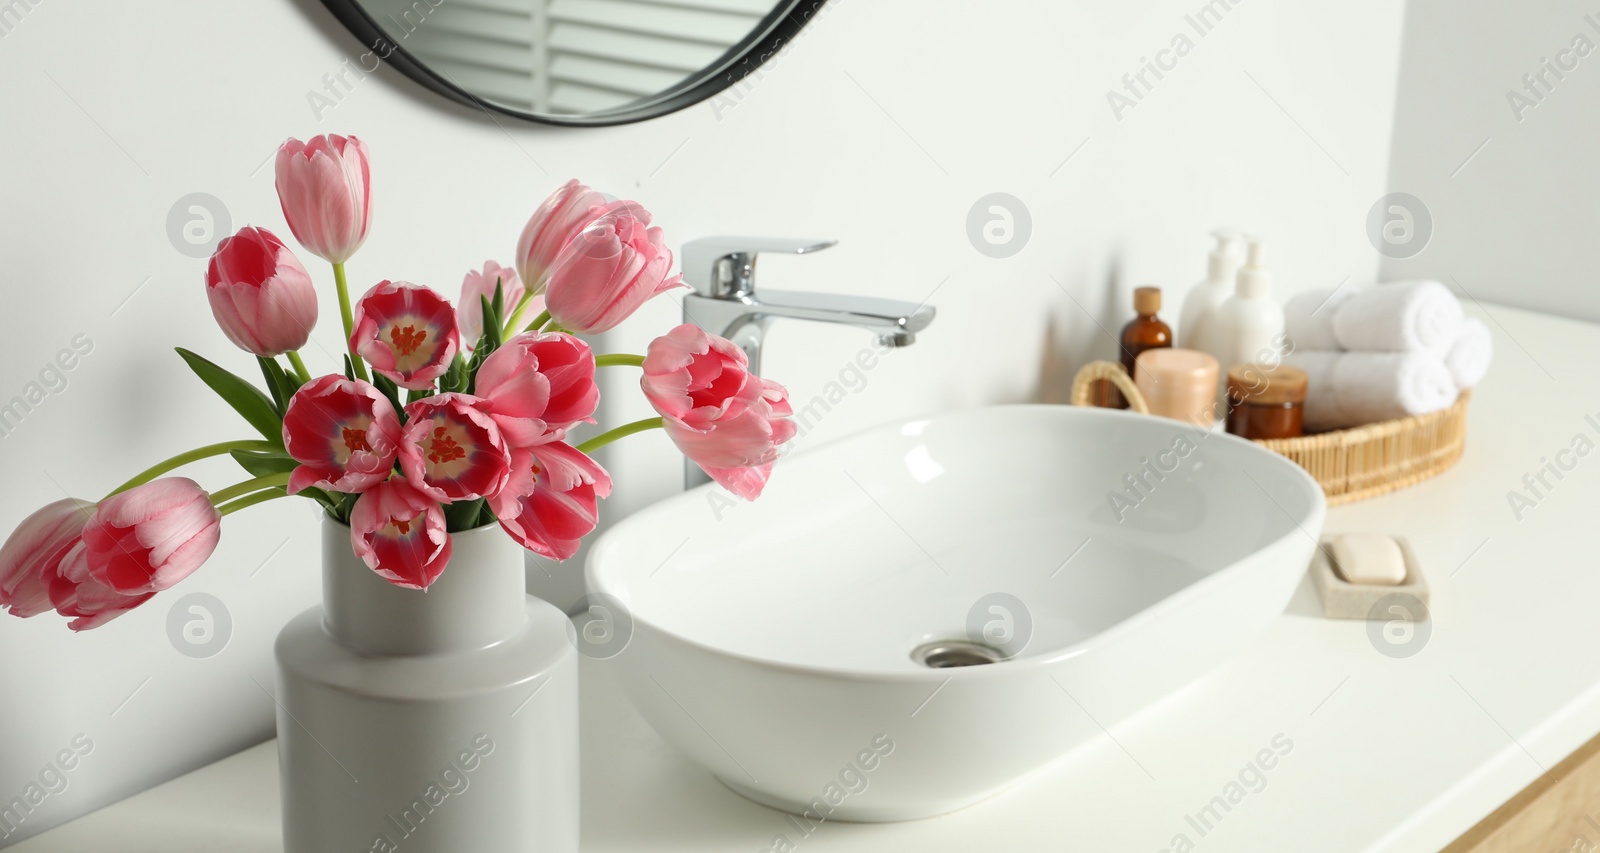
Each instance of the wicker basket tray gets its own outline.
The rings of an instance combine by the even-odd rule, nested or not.
[[[1441,473],[1459,461],[1465,446],[1467,410],[1471,394],[1464,390],[1454,404],[1440,411],[1291,439],[1257,440],[1259,444],[1294,461],[1310,473],[1324,491],[1329,505],[1348,503],[1395,491]],[[1074,378],[1071,401],[1074,405],[1088,405],[1093,382],[1103,379],[1115,384],[1136,412],[1148,413],[1144,399],[1119,363],[1098,360],[1084,366]]]

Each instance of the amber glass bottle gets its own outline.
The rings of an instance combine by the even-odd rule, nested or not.
[[[1135,378],[1136,361],[1139,354],[1151,349],[1172,347],[1173,341],[1172,330],[1156,315],[1161,307],[1161,291],[1159,287],[1148,286],[1135,288],[1133,301],[1136,317],[1123,327],[1119,342],[1121,363],[1131,378]],[[1109,383],[1102,380],[1103,405],[1115,408],[1127,409],[1128,405],[1122,394]]]

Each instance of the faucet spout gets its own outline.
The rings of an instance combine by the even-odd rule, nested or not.
[[[937,311],[928,304],[852,295],[756,289],[755,266],[758,252],[809,254],[834,245],[832,240],[777,240],[762,238],[715,237],[694,241],[684,246],[684,275],[695,291],[683,297],[683,320],[734,342],[746,355],[750,372],[759,375],[765,331],[773,320],[781,318],[857,326],[875,334],[881,345],[894,348],[909,346],[932,322]],[[709,481],[695,465],[686,463],[686,483],[690,487]]]
[[[914,334],[928,327],[937,312],[932,306],[902,301],[842,294],[822,294],[806,292],[766,290],[753,295],[744,303],[747,313],[776,318],[787,318],[857,326],[880,335]]]
[[[683,300],[684,320],[731,340],[743,349],[749,361],[751,371],[759,374],[764,333],[772,320],[780,318],[856,326],[873,333],[885,345],[897,348],[912,345],[917,333],[929,327],[937,312],[933,306],[902,301],[843,294],[822,294],[806,292],[766,290],[735,297],[710,297],[689,293]]]

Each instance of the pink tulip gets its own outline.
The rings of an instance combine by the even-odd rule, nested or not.
[[[348,380],[339,375],[325,375],[306,385],[293,395],[284,414],[283,435],[286,451],[301,464],[291,473],[287,488],[290,495],[311,487],[347,493],[361,493],[387,479],[397,457],[401,438],[401,422],[391,402],[374,385],[358,380]]]
[[[83,532],[89,576],[125,596],[166,590],[189,575],[210,557],[220,537],[220,516],[207,494],[198,484],[188,478],[172,477],[155,480],[102,500]]]
[[[95,578],[90,569],[87,545],[81,539],[69,549],[61,560],[49,588],[51,602],[60,614],[73,619],[67,626],[74,631],[84,631],[99,627],[144,603],[154,596],[154,592],[125,594]]]
[[[549,430],[564,430],[579,422],[591,422],[599,397],[599,390],[595,380],[595,361],[589,346],[580,339],[567,334],[530,332],[513,336],[483,362],[476,377],[476,394],[489,402],[489,410],[509,445],[514,448],[538,443]]]
[[[490,505],[504,530],[526,549],[552,560],[566,560],[575,553],[583,536],[593,531],[598,521],[597,499],[610,495],[612,482],[606,471],[590,457],[563,441],[549,440],[544,443],[514,451],[510,477],[505,488],[490,499]]]
[[[248,227],[221,241],[211,259],[206,273],[207,294],[214,316],[229,340],[250,353],[269,358],[303,347],[318,317],[317,296],[308,273],[287,247],[267,229]]]
[[[307,143],[291,138],[280,146],[276,159],[276,185],[283,213],[296,239],[309,251],[333,264],[342,264],[360,248],[367,236],[371,220],[370,168],[366,146],[355,137],[331,135],[313,137]]]
[[[350,346],[379,373],[402,387],[415,390],[427,388],[447,371],[459,348],[459,335],[454,309],[443,296],[424,286],[384,280],[368,291],[356,306]]]
[[[651,342],[644,360],[641,385],[648,400],[663,417],[666,432],[679,449],[724,488],[750,501],[758,497],[767,481],[779,447],[797,432],[786,391],[781,384],[750,374],[746,356],[735,344],[686,323]]]
[[[577,332],[596,333],[610,330],[627,318],[647,300],[660,293],[682,286],[681,276],[667,276],[674,258],[663,242],[661,229],[648,227],[648,214],[640,219],[636,205],[608,212],[578,234],[554,260],[549,275],[546,308],[560,327]]]
[[[370,568],[396,586],[425,590],[444,570],[451,555],[451,539],[446,530],[446,521],[439,504],[402,479],[394,478],[378,485],[361,495],[351,512],[350,524],[353,550]]]
[[[400,467],[411,486],[430,498],[443,503],[486,497],[501,491],[509,475],[510,452],[484,400],[467,394],[451,393],[425,397],[406,406],[408,420],[404,428],[399,454]]]
[[[493,261],[486,261],[481,271],[471,271],[464,277],[460,299],[457,304],[457,319],[462,348],[473,351],[484,330],[482,304],[483,298],[493,301],[497,280],[501,289],[505,316],[509,317],[526,292],[517,271],[505,268]],[[543,308],[533,308],[535,316]]]
[[[94,510],[94,503],[69,498],[56,501],[36,511],[23,521],[0,548],[0,606],[7,606],[11,615],[27,618],[52,609],[49,588],[66,553],[80,541],[83,528]]]
[[[557,256],[579,232],[592,223],[608,204],[606,197],[573,179],[554,191],[528,221],[520,237],[517,252],[517,268],[522,281],[534,295],[543,293],[547,282],[548,271]],[[648,223],[648,214],[643,215]]]

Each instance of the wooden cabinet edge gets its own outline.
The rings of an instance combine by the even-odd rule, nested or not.
[[[1600,850],[1600,735],[1597,735],[1444,848],[1441,853],[1580,853]]]

